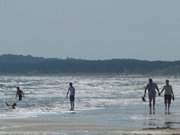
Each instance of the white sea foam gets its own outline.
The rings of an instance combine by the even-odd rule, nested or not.
[[[141,97],[143,95],[144,89],[148,79],[148,77],[138,76],[128,76],[108,75],[90,76],[80,75],[74,76],[32,76],[28,77],[22,76],[21,77],[15,76],[1,76],[0,79],[1,84],[0,87],[0,102],[1,100],[0,108],[0,119],[6,118],[21,117],[34,117],[37,115],[47,114],[54,113],[64,113],[68,112],[69,108],[69,101],[65,98],[68,87],[68,82],[73,82],[76,89],[76,111],[93,110],[100,109],[110,107],[121,107],[134,105],[135,106],[142,106]],[[180,88],[180,78],[170,77],[170,81],[173,86],[176,97],[180,97],[180,91],[178,91]],[[16,86],[20,86],[25,93],[25,98],[22,102],[18,102],[15,99]],[[4,102],[9,101],[10,103],[17,102],[17,109],[13,110],[5,106]],[[166,77],[154,77],[156,82],[158,82],[160,89],[164,84],[165,79],[166,81]],[[163,102],[163,98],[158,98],[157,101],[162,104]],[[136,120],[136,115],[131,118]]]

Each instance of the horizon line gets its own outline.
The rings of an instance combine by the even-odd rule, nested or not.
[[[114,60],[134,60],[141,61],[156,62],[175,62],[180,61],[180,59],[174,60],[157,60],[159,59],[155,60],[146,59],[132,58],[124,58],[126,57],[122,58],[116,58],[118,57],[114,58],[106,58],[102,59],[104,58],[93,59],[89,58],[91,59],[84,58],[80,58],[68,56],[66,56],[66,58],[55,57],[37,56],[30,54],[21,54],[7,53],[3,53],[5,54],[0,54],[0,57],[3,56],[9,55],[14,56],[18,56],[29,57],[27,56],[37,58],[49,59],[53,59],[66,60],[70,59],[79,60],[95,61],[99,61]]]

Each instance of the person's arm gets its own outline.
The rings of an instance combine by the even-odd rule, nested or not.
[[[66,98],[68,98],[69,92],[69,88],[66,95]]]
[[[18,96],[18,92],[16,92],[16,99]]]
[[[144,97],[146,97],[146,92],[148,88],[148,84],[145,88],[144,93]]]
[[[160,95],[164,92],[165,88],[164,86],[160,93]]]
[[[172,86],[171,87],[172,97],[174,101],[174,94]]]
[[[5,102],[7,106],[11,106],[7,103],[9,102]]]
[[[158,92],[159,97],[160,95],[160,91],[156,83],[156,88]]]

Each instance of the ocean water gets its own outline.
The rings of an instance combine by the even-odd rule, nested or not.
[[[117,126],[124,131],[155,128],[180,128],[179,122],[180,118],[180,77],[168,76],[155,76],[151,77],[158,83],[160,90],[163,86],[168,78],[173,87],[175,95],[175,100],[172,104],[171,115],[165,115],[164,112],[163,96],[157,98],[156,115],[148,115],[148,102],[142,102],[141,98],[144,93],[144,88],[148,81],[149,76],[137,75],[110,75],[69,75],[47,76],[0,76],[0,120],[25,119],[29,119],[44,118],[52,120],[56,122],[63,120],[66,121],[75,121],[87,123],[95,123],[101,125],[106,125]],[[73,114],[69,110],[69,102],[66,98],[66,94],[69,82],[73,82],[76,89],[76,110]],[[18,102],[15,96],[16,90],[16,86],[18,86],[25,92],[25,97],[22,102]],[[13,110],[5,105],[5,102],[12,103],[17,101],[17,108]],[[81,132],[77,132],[77,134],[85,134],[90,135],[97,133]],[[61,134],[72,134],[70,131],[65,132]],[[105,134],[102,131],[101,134]]]

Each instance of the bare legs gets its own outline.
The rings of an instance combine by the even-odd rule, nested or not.
[[[155,107],[156,101],[156,97],[149,97],[149,114],[155,114]],[[169,99],[165,99],[164,104],[165,102],[165,114],[170,114],[171,101],[170,97]]]
[[[170,114],[170,111],[171,101],[169,101],[165,100],[165,114]]]
[[[152,111],[154,115],[155,113],[155,105],[156,101],[155,97],[149,97],[149,114],[152,114]]]
[[[72,101],[70,102],[71,108],[71,109],[69,110],[74,111],[74,101]]]

